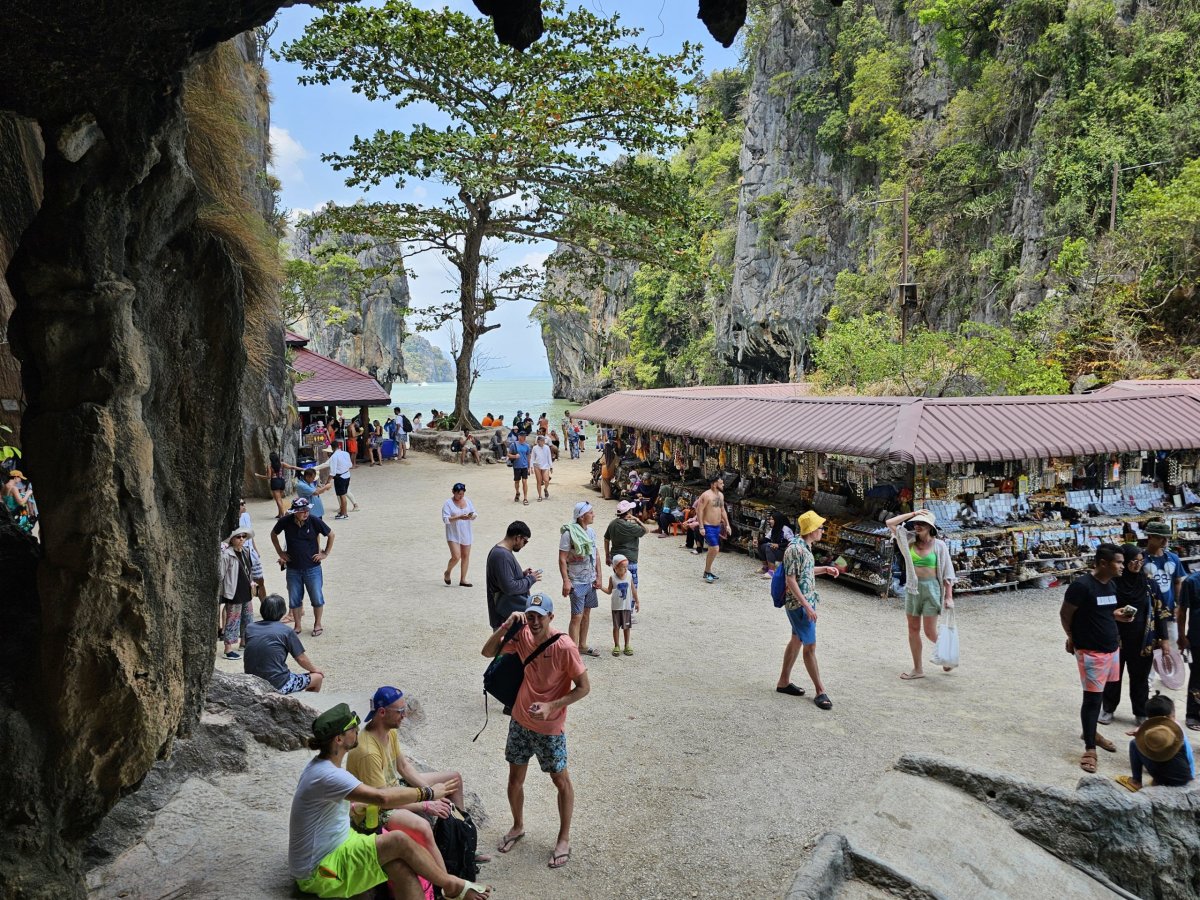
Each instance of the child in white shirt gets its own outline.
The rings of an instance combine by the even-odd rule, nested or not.
[[[630,645],[630,635],[632,623],[632,612],[641,610],[636,586],[633,582],[629,569],[627,557],[622,554],[618,554],[612,557],[612,573],[606,586],[600,588],[611,596],[611,603],[614,645],[612,651],[613,656],[621,656],[620,631],[624,631],[624,655],[632,657],[633,651]]]

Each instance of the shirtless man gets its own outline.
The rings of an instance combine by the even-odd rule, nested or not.
[[[698,497],[695,507],[695,514],[703,530],[707,549],[705,568],[703,579],[710,585],[720,577],[712,573],[711,569],[714,561],[720,551],[720,539],[730,536],[731,532],[723,491],[724,485],[722,476],[718,474],[709,479],[710,488]]]

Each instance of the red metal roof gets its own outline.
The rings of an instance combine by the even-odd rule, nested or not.
[[[1149,391],[1160,392],[1166,391],[1171,392],[1183,391],[1200,397],[1200,379],[1175,379],[1165,380],[1141,379],[1137,380],[1121,380],[1094,391],[1095,395],[1119,391],[1124,392],[1145,392]]]
[[[696,437],[714,443],[813,451],[913,462],[919,464],[1077,456],[1095,453],[1169,449],[1200,449],[1200,393],[1158,391],[1058,396],[954,398],[872,397],[756,397],[742,386],[732,386],[700,396],[662,390],[628,391],[611,394],[578,410],[574,417],[663,433]]]
[[[309,343],[309,339],[295,332],[289,330],[285,330],[285,343],[290,347],[301,347],[305,346]]]
[[[295,385],[294,390],[297,402],[302,405],[385,405],[391,402],[390,396],[374,378],[357,370],[302,347],[293,347],[294,357],[291,368],[300,373],[306,373],[310,376]]]

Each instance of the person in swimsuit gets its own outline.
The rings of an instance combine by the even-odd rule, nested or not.
[[[886,523],[895,540],[906,569],[906,610],[908,638],[913,664],[912,670],[899,675],[904,681],[924,678],[922,659],[922,632],[932,642],[937,642],[937,619],[943,609],[953,607],[953,586],[956,579],[947,544],[937,537],[936,519],[929,510],[921,509],[911,513],[904,513],[888,519]],[[939,664],[935,655],[933,662]]]
[[[719,577],[711,572],[713,563],[720,551],[720,540],[732,534],[723,493],[724,483],[722,476],[718,474],[709,478],[710,489],[701,494],[696,503],[695,514],[703,531],[706,544],[708,548],[703,578],[706,583],[714,583]]]
[[[283,499],[286,483],[284,475],[285,468],[299,469],[282,462],[279,454],[272,450],[269,455],[268,471],[264,473],[255,472],[255,477],[269,480],[269,486],[277,508],[277,520],[287,514]]]

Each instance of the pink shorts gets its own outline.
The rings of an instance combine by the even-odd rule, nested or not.
[[[1076,650],[1075,654],[1082,687],[1085,692],[1103,692],[1107,683],[1120,681],[1119,651],[1107,652]]]

